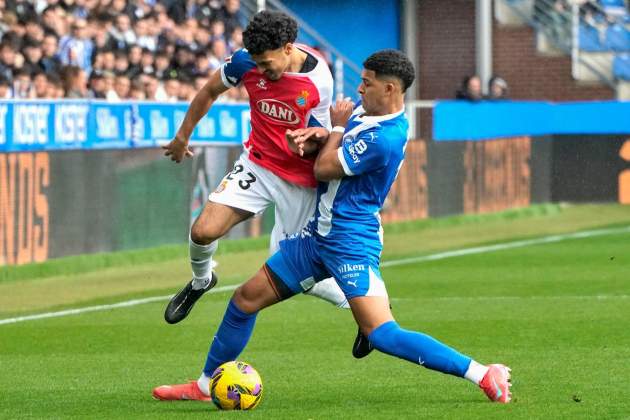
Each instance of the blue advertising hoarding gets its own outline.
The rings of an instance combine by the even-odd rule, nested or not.
[[[114,103],[102,101],[78,100],[68,100],[48,101],[19,100],[17,101],[0,101],[0,152],[87,149],[111,149],[156,147],[169,141],[173,138],[188,108],[188,104],[182,103],[167,104],[150,102],[126,102]],[[250,131],[249,104],[215,104],[207,115],[200,120],[191,136],[191,145],[239,145],[246,139]]]
[[[475,102],[460,100],[458,101],[438,101],[434,109],[433,139],[438,141],[461,140],[480,140],[506,137],[572,134],[591,134],[595,135],[614,134],[630,134],[630,101],[620,101],[564,102],[560,103],[547,102],[491,101],[481,101]]]

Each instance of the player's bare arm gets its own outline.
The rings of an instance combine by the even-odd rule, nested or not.
[[[329,133],[327,129],[323,127],[308,127],[294,130],[287,130],[285,135],[290,149],[301,156],[305,156],[317,152],[326,141],[329,135]]]
[[[340,146],[343,137],[343,133],[334,130],[334,128],[318,155],[314,167],[314,173],[317,180],[324,182],[344,177],[345,175],[342,165],[338,157],[337,151]],[[354,102],[346,100],[338,100],[330,110],[331,118],[331,123],[333,127],[343,127],[345,128],[352,113],[354,108]]]
[[[196,94],[187,111],[183,121],[173,140],[168,144],[162,147],[165,151],[165,156],[169,156],[172,161],[179,163],[186,157],[192,157],[193,153],[189,147],[189,139],[193,130],[198,122],[207,112],[220,95],[229,89],[222,81],[220,68],[211,76],[209,80],[200,91]]]

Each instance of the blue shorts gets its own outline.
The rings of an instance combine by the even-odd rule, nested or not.
[[[379,270],[379,257],[363,253],[359,243],[354,247],[348,247],[351,252],[343,253],[329,251],[319,245],[315,237],[307,234],[293,236],[280,242],[280,250],[266,261],[266,266],[277,286],[281,298],[285,298],[308,290],[317,282],[333,276],[348,300],[362,296],[387,296],[387,292]]]

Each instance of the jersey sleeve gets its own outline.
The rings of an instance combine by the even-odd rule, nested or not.
[[[330,110],[331,104],[332,88],[330,94],[321,99],[317,105],[311,112],[307,125],[309,127],[324,127],[330,131],[332,127],[330,117]],[[320,89],[320,94],[323,89]]]
[[[319,102],[313,105],[306,125],[309,127],[323,127],[330,131],[332,127],[330,119],[330,108],[332,104],[333,90],[333,80],[329,70],[325,64],[319,63],[318,66],[318,71],[312,77],[314,83],[317,87],[319,95]]]
[[[221,67],[221,77],[224,84],[227,88],[235,87],[240,83],[244,74],[256,66],[255,62],[251,58],[250,54],[244,49],[237,50],[231,57],[227,58],[225,62]]]
[[[379,138],[380,130],[373,129],[361,132],[356,138],[348,137],[344,138],[341,145],[338,150],[338,157],[346,175],[349,176],[358,175],[377,170],[383,167],[389,162],[390,152],[389,142],[384,138]]]

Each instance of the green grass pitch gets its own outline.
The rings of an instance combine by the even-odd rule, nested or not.
[[[363,360],[354,360],[349,352],[357,329],[349,312],[303,295],[261,312],[250,344],[240,358],[257,368],[265,383],[261,405],[252,412],[218,412],[211,403],[153,401],[150,394],[153,387],[198,378],[212,336],[225,309],[230,292],[206,295],[183,323],[169,326],[161,318],[166,301],[76,315],[0,325],[0,419],[43,418],[143,418],[147,419],[204,418],[292,419],[543,418],[630,418],[630,232],[619,231],[610,234],[382,268],[397,321],[403,326],[428,333],[483,363],[502,362],[512,367],[514,403],[504,406],[490,403],[481,391],[467,381],[445,375],[375,352]],[[0,319],[174,293],[188,278],[189,267],[182,247],[138,252],[128,261],[123,257],[92,257],[96,268],[90,271],[90,260],[67,259],[37,267],[2,268],[0,272]],[[496,215],[450,218],[391,226],[386,230],[384,261],[444,251],[604,227],[630,227],[630,206],[543,206]],[[237,284],[247,278],[265,258],[264,241],[253,241],[251,246],[227,246],[218,258],[221,285]]]

